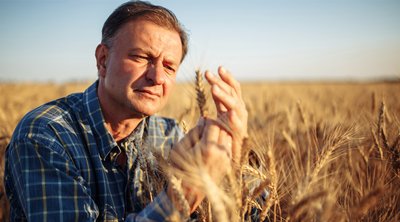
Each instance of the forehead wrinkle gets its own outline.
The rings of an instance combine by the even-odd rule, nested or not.
[[[142,38],[145,36],[141,36],[143,41],[149,46],[149,51],[154,55],[157,57],[161,55],[163,51],[164,52],[165,52],[169,45],[169,42],[172,42],[166,39],[166,36],[164,36],[159,33],[150,33],[149,38]]]
[[[128,42],[128,47],[134,49],[140,48],[141,50],[151,54],[152,56],[157,57],[161,56],[168,61],[178,65],[180,64],[180,57],[183,55],[176,55],[174,52],[177,47],[182,47],[181,44],[179,34],[174,31],[160,26],[154,23],[148,22],[155,26],[164,31],[170,32],[166,34],[162,32],[154,31],[149,30],[146,26],[140,25],[131,25],[136,22],[140,23],[149,21],[144,21],[136,20],[124,24],[118,32],[115,40],[119,41],[119,38],[123,39],[124,38],[128,39],[132,37],[137,39]],[[172,43],[178,43],[176,44],[170,44]]]

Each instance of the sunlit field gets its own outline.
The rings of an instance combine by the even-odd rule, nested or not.
[[[383,82],[381,83],[243,83],[242,88],[243,94],[249,113],[249,137],[242,149],[243,154],[241,164],[224,181],[222,187],[213,191],[205,190],[207,199],[197,213],[202,221],[251,221],[252,212],[258,212],[257,220],[276,221],[400,221],[400,82]],[[8,207],[3,187],[4,163],[4,152],[16,125],[26,112],[48,101],[84,90],[91,83],[49,84],[5,84],[0,84],[0,221],[7,221]],[[187,130],[195,125],[199,114],[194,83],[178,84],[167,106],[160,114],[177,119],[183,128]],[[206,108],[210,110],[208,116],[213,117],[214,110],[211,99],[208,95]],[[266,189],[268,194],[263,199],[259,197]]]

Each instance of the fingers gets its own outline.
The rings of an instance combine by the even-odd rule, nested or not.
[[[176,167],[180,169],[186,168],[185,167],[186,161],[184,161],[191,157],[190,156],[193,150],[193,147],[195,147],[197,142],[200,141],[204,128],[204,119],[201,118],[196,126],[187,133],[179,142],[174,145],[173,149],[171,149],[169,157],[172,164]]]
[[[226,155],[230,161],[232,154],[232,138],[229,134],[218,122],[214,120],[208,119],[203,132],[201,145],[203,156],[206,163],[211,159],[216,158],[220,155]]]
[[[212,88],[212,92],[214,99],[215,100],[216,100],[221,104],[223,105],[224,109],[225,110],[221,109],[222,112],[225,112],[229,110],[234,109],[237,107],[238,103],[239,102],[237,97],[233,96],[229,93],[223,90],[217,85],[213,85]]]
[[[221,101],[223,95],[221,95],[220,91],[224,91],[226,95],[232,96],[232,93],[234,93],[232,88],[220,79],[215,76],[215,75],[208,71],[206,71],[205,76],[207,80],[212,87],[212,95],[215,102],[218,113],[227,111],[227,108]]]
[[[217,82],[221,81],[210,72],[208,71],[205,72],[205,77],[212,87],[215,87],[213,86],[219,83]],[[216,105],[216,106],[218,113],[225,112],[227,111],[226,107],[220,102],[219,103],[219,98],[215,96],[215,93],[212,93],[213,99]],[[220,83],[218,84],[223,84],[221,83]],[[227,88],[227,86],[224,87]]]
[[[218,78],[210,72],[206,70],[205,76],[208,82],[212,85],[217,85],[223,90],[227,93],[231,94],[232,95],[236,95],[241,98],[241,90],[239,82],[236,80],[234,78],[229,72],[227,72],[225,68],[219,66],[218,71],[219,75],[221,79]]]
[[[242,98],[242,94],[240,85],[238,81],[234,79],[232,75],[222,67],[219,67],[218,71],[220,78],[215,76],[209,72],[206,72],[206,78],[213,88],[211,88],[214,101],[217,107],[218,113],[218,118],[228,126],[228,132],[231,132],[233,137],[242,138],[247,136],[247,121],[248,115],[245,104]]]
[[[237,113],[241,113],[241,107],[244,107],[244,103],[239,82],[233,78],[234,77],[221,66],[218,70],[220,78],[217,77],[210,72],[206,70],[205,76],[207,80],[212,86],[212,95],[217,107],[219,113],[223,112],[227,112],[229,110],[233,109],[237,109]]]
[[[205,126],[202,137],[201,147],[203,163],[205,168],[213,179],[218,183],[219,183],[224,176],[230,171],[232,158],[232,139],[230,135],[221,127],[217,121],[209,119],[208,118]]]
[[[240,84],[224,67],[220,66],[218,69],[218,72],[222,80],[225,82],[234,89],[236,94],[237,94],[241,99],[242,95]]]

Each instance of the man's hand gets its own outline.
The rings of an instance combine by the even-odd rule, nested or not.
[[[218,70],[219,78],[208,71],[205,74],[206,79],[212,87],[212,96],[217,108],[218,115],[218,120],[222,122],[227,128],[228,135],[221,135],[220,138],[230,137],[232,141],[231,145],[232,147],[233,161],[236,163],[240,163],[242,140],[248,136],[247,128],[248,114],[245,104],[242,98],[242,94],[240,85],[238,81],[234,79],[232,75],[223,67],[219,67]]]
[[[211,85],[212,95],[217,108],[217,120],[207,119],[201,119],[198,125],[188,132],[182,140],[172,148],[170,155],[170,160],[175,172],[181,172],[177,174],[182,181],[182,185],[183,193],[189,205],[190,213],[194,211],[204,198],[204,194],[200,189],[208,189],[198,185],[200,176],[196,168],[201,164],[201,169],[206,171],[215,183],[219,184],[226,174],[231,170],[231,162],[239,163],[240,159],[241,149],[243,139],[247,136],[247,120],[248,114],[242,97],[240,85],[224,68],[220,67],[218,71],[220,79],[209,72],[206,72],[206,78]],[[177,202],[170,185],[168,186],[168,194],[175,203]]]
[[[172,165],[177,174],[182,180],[182,186],[185,197],[189,205],[190,213],[194,211],[204,198],[204,194],[200,189],[206,189],[199,184],[201,180],[200,175],[198,170],[204,170],[208,173],[215,183],[219,184],[231,167],[232,148],[226,145],[232,140],[227,135],[224,129],[217,121],[210,119],[202,119],[198,125],[187,133],[185,137],[177,144],[172,149],[169,157]],[[173,201],[176,202],[176,198],[174,196],[170,185],[167,192]]]

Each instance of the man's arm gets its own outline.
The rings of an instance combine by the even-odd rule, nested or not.
[[[23,220],[34,221],[96,221],[99,216],[99,210],[97,205],[92,198],[90,188],[66,153],[63,153],[61,147],[53,149],[49,148],[49,144],[45,144],[26,139],[26,140],[15,142],[10,145],[7,152],[6,175],[6,187],[11,206],[11,221],[19,221]],[[175,212],[172,203],[165,192],[161,192],[147,207],[137,214],[133,214],[127,215],[126,221],[162,221]]]
[[[6,187],[11,206],[11,219],[14,220],[25,218],[29,221],[94,221],[98,216],[98,210],[94,201],[90,196],[87,184],[80,175],[78,170],[65,153],[54,151],[59,149],[50,149],[48,144],[44,144],[27,138],[21,140],[12,142],[8,147],[6,159],[6,171],[5,179]]]

